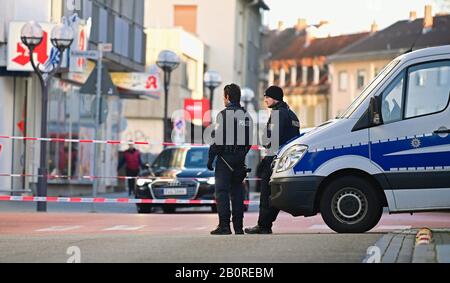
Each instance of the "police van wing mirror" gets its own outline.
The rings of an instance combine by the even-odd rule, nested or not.
[[[370,122],[371,126],[381,125],[381,119],[380,106],[378,97],[371,97],[370,102],[369,110],[370,116]]]

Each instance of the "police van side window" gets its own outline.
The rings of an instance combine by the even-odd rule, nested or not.
[[[408,71],[408,85],[405,103],[405,118],[412,118],[440,112],[446,109],[449,103],[450,89],[450,61],[441,61],[413,66]]]
[[[382,101],[381,105],[382,109],[382,117],[384,124],[386,124],[402,120],[403,106],[403,100],[404,78],[404,73],[401,73],[388,87],[382,94]]]

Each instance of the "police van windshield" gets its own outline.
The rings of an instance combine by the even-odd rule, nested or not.
[[[339,119],[349,118],[359,107],[372,92],[379,84],[394,68],[401,61],[399,60],[394,60],[385,67],[374,79],[362,92],[360,95],[350,106],[341,116],[337,117]]]

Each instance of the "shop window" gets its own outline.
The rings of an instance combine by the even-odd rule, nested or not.
[[[72,139],[94,139],[95,128],[94,123],[95,95],[80,94],[78,86],[53,78],[49,93],[48,132],[49,137],[53,138]],[[48,143],[48,164],[50,176],[66,176],[69,178],[57,179],[50,179],[50,183],[62,183],[66,182],[85,183],[90,180],[81,180],[77,177],[93,174],[93,148],[92,144],[65,143]]]

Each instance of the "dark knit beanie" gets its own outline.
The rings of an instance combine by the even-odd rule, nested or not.
[[[264,95],[265,96],[269,97],[278,101],[283,101],[284,94],[282,89],[280,87],[276,86],[270,86],[266,91]]]

